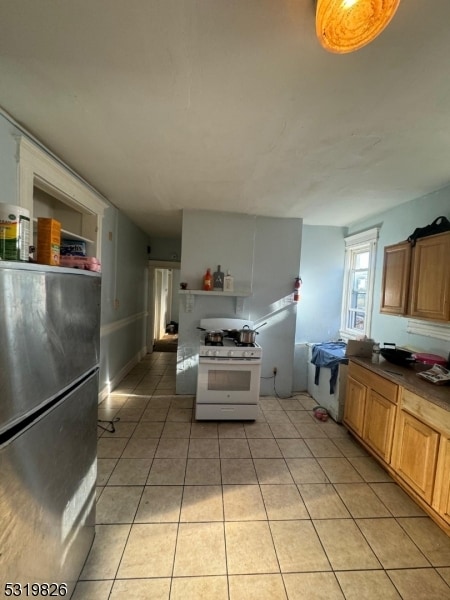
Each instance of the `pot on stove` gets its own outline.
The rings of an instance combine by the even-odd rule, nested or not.
[[[256,330],[267,324],[267,321],[252,330],[248,325],[244,325],[244,326],[239,332],[238,338],[238,342],[242,344],[254,344],[256,341],[256,336],[259,332]]]
[[[196,328],[202,331],[206,331],[205,338],[205,343],[220,344],[223,340],[224,334],[222,330],[216,330],[208,331],[200,327]]]

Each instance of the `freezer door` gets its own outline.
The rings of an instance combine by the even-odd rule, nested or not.
[[[74,273],[58,273],[56,269],[51,271],[18,268],[0,269],[0,433],[7,430],[24,417],[55,397],[75,382],[86,372],[97,366],[99,361],[100,277]]]
[[[5,583],[64,583],[72,590],[80,573],[94,536],[96,467],[98,371],[46,412],[21,433],[0,447],[0,465],[1,469],[0,490],[0,590],[5,590]]]

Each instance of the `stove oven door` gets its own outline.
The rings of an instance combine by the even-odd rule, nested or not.
[[[259,360],[201,358],[198,367],[197,395],[196,400],[196,418],[226,419],[247,418],[254,419],[256,415],[260,389],[260,371],[261,365]]]

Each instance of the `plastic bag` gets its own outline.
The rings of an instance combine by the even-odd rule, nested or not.
[[[416,228],[412,234],[406,239],[413,247],[415,244],[417,239],[441,233],[448,231],[450,231],[450,221],[444,216],[439,216],[430,224],[424,227],[420,228]]]

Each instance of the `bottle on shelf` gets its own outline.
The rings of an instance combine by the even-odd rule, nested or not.
[[[224,289],[224,274],[221,270],[221,266],[219,265],[218,264],[217,270],[213,275],[213,289],[216,291],[223,291]]]
[[[213,287],[213,281],[212,277],[211,270],[212,269],[208,268],[203,278],[203,290],[207,291],[211,291]]]
[[[224,282],[223,291],[226,292],[233,292],[234,290],[234,277],[230,274],[230,270],[227,270],[227,274],[224,278]]]

